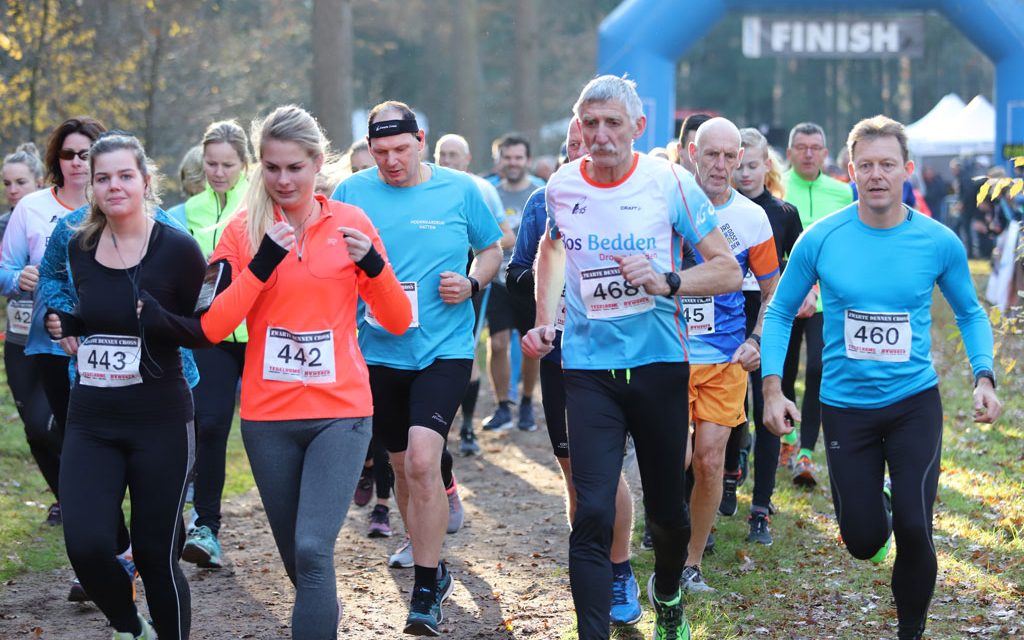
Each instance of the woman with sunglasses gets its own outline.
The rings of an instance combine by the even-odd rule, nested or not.
[[[93,142],[106,128],[98,121],[86,115],[65,120],[52,131],[46,150],[44,162],[53,187],[26,195],[19,201],[10,218],[0,250],[0,293],[8,297],[24,295],[34,298],[38,279],[38,266],[57,221],[70,212],[86,204],[86,189],[90,181],[89,150]],[[31,318],[27,329],[24,353],[33,360],[54,420],[51,454],[58,459],[49,461],[55,475],[59,474],[59,458],[66,417],[70,387],[68,371],[69,358],[59,345],[51,341],[42,326],[43,306],[23,304],[23,312],[30,312]],[[54,526],[61,523],[59,487],[51,486],[57,500],[50,510],[46,521]]]

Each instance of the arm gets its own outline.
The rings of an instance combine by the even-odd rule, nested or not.
[[[525,354],[534,358],[541,358],[552,350],[556,332],[554,325],[558,304],[565,284],[565,252],[564,245],[560,237],[553,237],[550,220],[547,231],[539,244],[536,267],[536,307],[535,328],[530,330],[522,340],[522,347]]]
[[[778,272],[768,278],[758,281],[761,294],[761,304],[756,323],[749,337],[740,346],[731,358],[731,362],[741,364],[745,371],[752,372],[760,367],[760,356],[762,328],[766,310],[776,290],[780,277]]]
[[[511,294],[533,300],[535,284],[533,268],[537,253],[539,239],[544,231],[545,218],[544,203],[544,191],[539,191],[532,195],[525,208],[512,256],[506,271],[506,286]]]
[[[345,235],[350,258],[355,262],[357,269],[357,285],[360,295],[369,306],[379,324],[386,330],[395,335],[402,335],[408,328],[412,320],[411,305],[386,257],[384,246],[379,236],[367,220],[366,226],[372,235],[368,235],[357,229],[348,227],[338,227]]]
[[[68,216],[58,221],[48,243],[39,267],[39,282],[36,292],[36,299],[49,307],[69,312],[77,303],[77,295],[72,284],[68,264],[68,245],[72,237],[72,231],[68,224]]]
[[[23,207],[17,206],[11,216],[4,234],[0,251],[0,293],[8,297],[13,296],[23,291],[32,291],[35,287],[35,281],[25,282],[26,287],[20,287],[24,269],[28,269],[27,265],[29,253],[26,238]],[[28,280],[33,280],[28,275],[35,276],[35,267],[31,267],[25,275]]]
[[[513,248],[516,243],[516,236],[512,231],[508,222],[503,221],[498,224],[502,232],[502,237],[499,243],[502,250]]]
[[[459,304],[470,298],[473,292],[470,278],[475,279],[481,290],[488,285],[497,273],[502,261],[502,250],[499,245],[503,235],[497,222],[485,203],[480,191],[472,182],[465,191],[464,208],[468,230],[468,243],[474,250],[474,256],[468,275],[445,270],[440,275],[439,295],[446,304]]]
[[[979,303],[964,251],[959,242],[948,241],[946,251],[946,266],[938,280],[939,287],[953,310],[976,381],[974,393],[976,422],[992,423],[1001,414],[1002,405],[995,393],[993,366],[994,343],[991,325],[983,307]]]
[[[695,248],[701,255],[705,262],[678,273],[680,285],[673,295],[665,273],[656,273],[648,259],[642,255],[635,255],[617,259],[628,282],[636,286],[643,286],[647,293],[654,295],[700,296],[715,295],[739,290],[742,284],[743,275],[720,230],[715,228],[697,243]]]

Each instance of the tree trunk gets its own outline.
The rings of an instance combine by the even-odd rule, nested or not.
[[[455,41],[458,45],[458,54],[453,56],[456,67],[455,77],[456,81],[455,112],[456,126],[455,131],[467,139],[475,161],[469,170],[485,171],[491,168],[489,145],[481,127],[481,104],[482,70],[479,52],[478,21],[478,11],[477,0],[458,0],[455,4]]]
[[[153,28],[155,32],[153,49],[150,53],[147,75],[144,85],[145,91],[145,103],[143,137],[143,142],[146,148],[157,148],[156,142],[154,138],[155,126],[155,116],[156,96],[159,90],[159,82],[160,66],[164,53],[167,25],[163,17],[164,11],[155,12],[159,16],[155,20],[156,24]]]
[[[540,63],[539,48],[539,32],[537,0],[520,0],[518,13],[515,19],[515,38],[516,44],[514,100],[514,120],[516,128],[528,138],[534,146],[539,142],[539,112],[538,103],[540,94],[538,80]]]
[[[27,139],[34,139],[36,134],[37,117],[39,97],[39,83],[41,74],[45,64],[44,58],[47,50],[50,25],[51,0],[42,0],[43,12],[40,20],[39,33],[36,41],[37,45],[33,56],[29,90],[28,111],[28,132]],[[26,7],[26,15],[28,11]]]
[[[314,0],[312,18],[313,75],[312,80],[312,110],[337,151],[345,150],[350,144],[352,137],[351,117],[353,94],[353,71],[354,41],[352,7],[351,0]]]

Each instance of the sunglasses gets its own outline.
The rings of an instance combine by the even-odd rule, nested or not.
[[[75,151],[71,149],[61,149],[58,155],[61,160],[71,160],[77,156],[80,160],[84,161],[88,160],[89,154],[89,150]]]

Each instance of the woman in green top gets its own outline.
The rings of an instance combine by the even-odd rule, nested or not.
[[[225,479],[225,461],[227,442],[234,414],[237,391],[243,368],[247,335],[244,323],[228,338],[211,348],[196,350],[195,355],[201,382],[193,389],[195,409],[196,435],[196,453],[193,501],[195,513],[194,525],[183,550],[182,558],[201,567],[218,568],[222,566],[221,548],[218,538],[221,521],[220,503]],[[246,173],[249,157],[249,144],[244,130],[234,121],[220,121],[208,126],[202,141],[206,188],[185,202],[185,210],[188,230],[198,242],[207,260],[213,252],[225,228],[243,201],[247,186]]]

